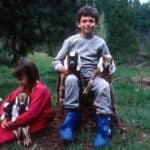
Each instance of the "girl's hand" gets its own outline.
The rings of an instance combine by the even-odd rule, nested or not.
[[[4,128],[9,128],[10,127],[9,124],[10,126],[10,121],[6,119],[4,119],[3,121],[2,119],[1,127]]]

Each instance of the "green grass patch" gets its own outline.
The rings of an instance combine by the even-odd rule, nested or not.
[[[104,148],[100,148],[103,150],[146,150],[150,149],[150,116],[149,118],[150,110],[150,89],[145,89],[137,85],[127,82],[128,77],[139,76],[150,77],[150,70],[146,67],[141,67],[140,65],[132,66],[128,66],[122,65],[124,66],[117,66],[117,70],[114,76],[113,81],[113,85],[115,90],[115,94],[117,102],[117,108],[119,116],[125,120],[129,124],[130,128],[130,132],[128,136],[124,139],[122,139],[117,131],[114,128],[112,132],[112,136],[109,147]],[[57,74],[54,70],[51,63],[52,58],[48,56],[44,53],[35,53],[34,55],[30,55],[29,58],[33,60],[36,64],[38,68],[42,81],[46,83],[50,90],[51,91],[53,104],[54,106],[56,103],[56,84]],[[76,134],[76,142],[73,142],[63,148],[63,150],[88,150],[92,143],[93,139],[95,135],[95,132],[88,129],[88,128],[84,128]],[[0,97],[4,98],[14,89],[17,87],[17,81],[11,75],[11,69],[6,66],[0,66]],[[19,149],[14,142],[10,144],[8,144],[6,149]],[[41,148],[39,144],[40,143],[36,143],[36,148],[34,144],[33,147],[37,150],[39,146]],[[26,148],[21,148],[24,149]]]

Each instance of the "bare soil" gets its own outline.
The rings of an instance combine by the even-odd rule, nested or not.
[[[134,83],[143,88],[147,88],[145,89],[150,88],[150,78],[148,77],[140,77],[136,76],[134,77],[129,78],[129,80],[127,80],[131,83]]]

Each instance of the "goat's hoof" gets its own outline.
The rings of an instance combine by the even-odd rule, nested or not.
[[[19,145],[21,145],[21,141],[19,139],[17,142],[17,145],[21,146]]]
[[[24,140],[24,144],[25,146],[29,146],[32,142],[31,143],[31,139],[27,139],[29,140]]]

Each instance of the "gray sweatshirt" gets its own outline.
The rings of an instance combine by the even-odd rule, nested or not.
[[[79,34],[75,34],[75,35],[68,37],[64,42],[61,49],[60,50],[57,55],[53,60],[53,63],[55,70],[60,70],[62,66],[62,63],[67,55],[68,55],[68,53],[72,51],[76,51],[80,57],[80,70],[83,75],[87,77],[89,77],[91,74],[97,67],[98,62],[100,57],[104,55],[110,54],[108,47],[105,41],[101,38],[95,35],[94,35],[90,38],[84,38]]]

